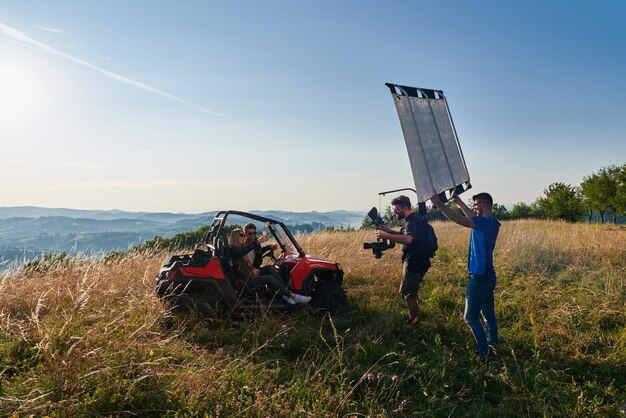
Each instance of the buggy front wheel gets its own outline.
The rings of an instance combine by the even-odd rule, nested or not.
[[[347,299],[345,291],[334,279],[327,279],[317,283],[313,296],[313,302],[316,307],[321,310],[327,311],[332,314],[337,314],[346,304]]]

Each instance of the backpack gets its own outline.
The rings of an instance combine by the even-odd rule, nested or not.
[[[438,244],[436,235],[433,227],[429,224],[425,218],[419,217],[422,228],[422,233],[418,234],[417,253],[421,256],[431,258],[433,257],[438,249]]]

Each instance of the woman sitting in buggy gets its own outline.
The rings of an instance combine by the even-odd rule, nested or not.
[[[264,285],[280,294],[283,299],[289,304],[304,303],[310,302],[311,297],[293,293],[287,288],[277,274],[275,275],[268,274],[260,275],[259,270],[253,267],[249,259],[245,255],[270,238],[264,235],[254,241],[246,244],[246,236],[242,229],[237,228],[230,233],[228,242],[233,265],[234,274],[245,280],[244,286],[250,290],[257,286]]]

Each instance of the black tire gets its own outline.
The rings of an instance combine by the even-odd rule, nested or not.
[[[345,291],[337,282],[337,281],[331,278],[328,278],[317,283],[313,296],[313,302],[315,307],[328,312],[335,315],[345,307],[347,300]]]

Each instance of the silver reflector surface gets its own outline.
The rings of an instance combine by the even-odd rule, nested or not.
[[[403,86],[387,83],[386,85],[390,88],[400,121],[408,153],[419,203],[427,201],[434,194],[439,194],[443,201],[447,200],[446,192],[459,194],[471,187],[469,175],[447,103],[442,91]]]

